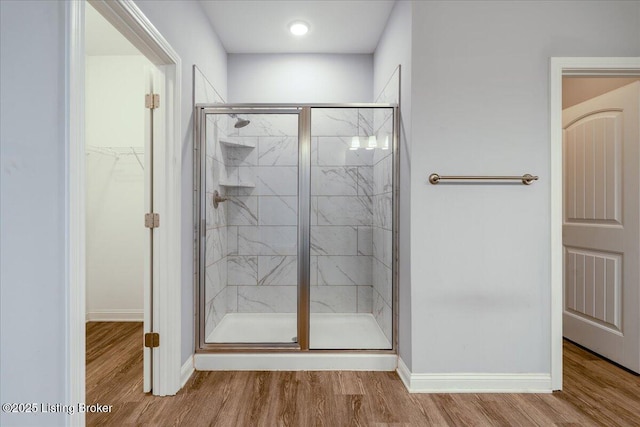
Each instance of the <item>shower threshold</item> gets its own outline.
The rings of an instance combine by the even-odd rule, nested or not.
[[[349,349],[366,350],[387,350],[393,348],[372,314],[364,313],[311,313],[310,318],[310,349],[335,350]],[[297,317],[295,313],[227,313],[206,339],[206,343],[290,343],[296,341],[297,329]]]
[[[327,370],[391,371],[397,370],[398,356],[390,352],[375,352],[374,350],[392,349],[391,345],[378,325],[373,315],[364,313],[353,314],[313,313],[310,318],[310,351],[274,352],[235,352],[196,353],[194,357],[194,366],[196,370],[207,371],[230,370],[304,371]],[[295,313],[269,313],[265,314],[243,313],[227,313],[208,337],[206,343],[277,342],[290,343],[297,333]],[[351,351],[349,350],[371,350],[369,351]]]

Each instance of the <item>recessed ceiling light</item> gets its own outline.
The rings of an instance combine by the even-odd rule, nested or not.
[[[292,23],[291,23],[289,27],[291,33],[297,36],[301,36],[306,34],[309,30],[309,25],[301,21],[297,21]]]

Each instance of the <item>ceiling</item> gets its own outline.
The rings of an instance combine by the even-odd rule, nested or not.
[[[135,47],[114,27],[95,9],[88,2],[85,11],[85,54],[91,56],[124,55],[142,55],[142,53]]]
[[[223,45],[228,53],[373,53],[384,29],[394,4],[395,0],[247,0],[240,1],[217,0],[200,0],[202,5]],[[287,30],[290,23],[299,20],[309,23],[310,29],[306,36],[296,37]]]

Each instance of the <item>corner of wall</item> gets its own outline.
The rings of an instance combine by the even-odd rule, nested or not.
[[[374,99],[380,94],[399,65],[401,66],[398,78],[397,101],[400,107],[400,142],[399,155],[400,159],[399,232],[398,323],[398,354],[404,366],[410,369],[412,361],[411,282],[410,246],[411,234],[410,212],[411,182],[410,168],[411,146],[411,79],[412,57],[412,20],[413,2],[395,2],[395,4],[374,54]]]

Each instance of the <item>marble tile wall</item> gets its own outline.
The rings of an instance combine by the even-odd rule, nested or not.
[[[238,129],[232,128],[233,121],[229,122],[228,137],[245,141],[256,148],[243,155],[234,153],[245,148],[227,148],[227,182],[254,183],[254,187],[229,187],[227,252],[229,256],[227,260],[229,293],[234,293],[237,306],[230,309],[242,312],[295,312],[297,308],[295,294],[297,282],[298,146],[296,115],[242,115],[252,122],[248,126]],[[312,113],[312,131],[311,296],[311,310],[319,312],[372,312],[373,306],[373,151],[363,149],[355,151],[349,150],[352,136],[368,137],[373,131],[373,110],[316,109]]]
[[[228,217],[227,206],[223,203],[214,210],[213,203],[214,191],[217,190],[224,194],[221,185],[227,178],[227,168],[222,147],[219,140],[226,128],[226,118],[222,116],[208,116],[205,131],[206,136],[205,149],[206,168],[203,172],[205,176],[206,213],[205,254],[205,334],[208,335],[215,327],[226,313],[228,304],[227,278],[228,272],[227,260],[228,250]]]
[[[298,178],[297,116],[263,115],[242,115],[252,122],[241,130],[233,127],[235,120],[221,115],[217,127],[212,124],[211,138],[207,139],[207,192],[206,277],[207,331],[211,330],[227,312],[295,312],[297,308],[297,228]],[[314,109],[312,113],[311,227],[311,312],[373,313],[385,333],[391,340],[392,165],[391,147],[368,150],[364,147],[370,135],[375,135],[379,142],[392,133],[392,110],[354,109]],[[230,199],[215,210],[211,204],[215,188]],[[352,137],[358,135],[363,147],[351,151]],[[220,144],[217,140],[225,140],[230,144]]]
[[[373,305],[373,201],[374,187],[373,166],[374,150],[368,150],[363,146],[356,150],[351,150],[352,138],[357,136],[363,145],[373,133],[373,109],[329,109],[318,108],[312,109],[311,122],[312,147],[311,172],[311,199],[312,203],[311,234],[311,255],[316,258],[317,272],[317,281],[311,289],[311,312],[362,313],[372,313]]]
[[[387,337],[391,342],[392,320],[392,253],[393,244],[392,221],[392,208],[393,204],[392,193],[393,183],[392,179],[393,157],[390,153],[385,156],[381,153],[381,159],[373,166],[374,172],[373,218],[372,232],[373,274],[373,313],[379,325]]]
[[[227,298],[230,311],[257,313],[277,312],[284,313],[297,311],[297,235],[298,213],[298,115],[280,115],[253,114],[240,116],[251,121],[248,126],[238,129],[233,127],[234,121],[229,121],[228,137],[256,148],[226,148],[227,171],[230,182],[240,182],[247,186],[227,187],[228,201],[227,278],[228,290]]]
[[[379,109],[374,112],[374,131],[380,146],[385,148],[375,148],[373,162],[373,223],[372,227],[373,277],[373,294],[372,311],[380,327],[389,341],[392,342],[393,318],[392,313],[393,283],[392,276],[393,260],[392,256],[393,242],[393,164],[394,160],[392,150],[393,136],[393,111],[389,109]],[[385,103],[397,103],[399,90],[399,75],[394,74],[376,102]]]

